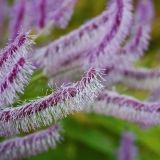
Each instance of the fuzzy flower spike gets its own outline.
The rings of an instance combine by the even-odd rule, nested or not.
[[[99,68],[100,67],[102,67],[106,65],[106,61],[111,59],[117,52],[120,48],[122,46],[120,46],[125,39],[127,35],[128,35],[132,20],[132,14],[131,10],[132,10],[131,0],[115,0],[116,3],[114,11],[114,15],[111,19],[110,25],[107,27],[107,31],[103,33],[105,34],[104,35],[100,43],[96,47],[91,49],[89,53],[89,61],[92,62],[92,65]]]
[[[30,75],[32,75],[34,67],[31,64],[27,59],[27,56],[31,46],[34,42],[33,39],[34,41],[35,36],[30,36],[30,31],[28,32],[19,34],[15,40],[4,49],[1,51],[0,56],[0,108],[6,108],[8,104],[12,104],[17,97],[16,92],[20,92],[23,93],[23,89],[24,87],[28,82]]]
[[[119,95],[118,93],[109,91],[100,92],[94,104],[85,108],[86,112],[93,112],[97,114],[103,114],[101,115],[111,116],[123,119],[128,121],[135,122],[144,126],[149,127],[147,126],[152,126],[160,124],[160,103],[158,102],[152,102],[154,103],[148,102],[142,102],[132,97],[123,95]]]
[[[10,109],[6,109],[1,112],[0,113],[0,126],[1,130],[0,132],[0,136],[9,136],[16,133],[18,134],[20,131],[27,132],[32,129],[33,129],[37,128],[41,126],[45,126],[51,124],[53,121],[53,119],[57,120],[62,118],[75,111],[81,111],[85,105],[90,104],[93,102],[94,98],[96,95],[96,93],[100,91],[103,87],[100,83],[100,81],[96,78],[101,75],[94,69],[92,68],[79,82],[71,84],[67,86],[62,86],[58,91],[47,96],[23,105],[19,107]]]
[[[129,132],[125,132],[122,134],[121,143],[119,149],[118,156],[118,160],[135,160],[135,159],[137,155],[137,149],[135,145],[134,144],[135,137],[133,133]]]
[[[54,148],[56,147],[56,143],[60,141],[61,139],[61,137],[59,133],[59,126],[58,124],[54,124],[53,126],[48,129],[42,131],[36,132],[32,134],[22,137],[16,138],[2,142],[1,144],[0,142],[0,159],[7,160],[13,160],[25,158],[30,158],[28,157],[33,156],[40,153],[44,151],[47,151],[49,147]]]

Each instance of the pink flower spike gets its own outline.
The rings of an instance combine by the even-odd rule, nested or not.
[[[71,84],[67,86],[63,86],[56,92],[44,97],[37,100],[32,101],[29,103],[23,105],[16,108],[12,108],[10,109],[8,108],[0,112],[0,128],[1,126],[0,136],[9,136],[14,134],[18,134],[20,131],[27,132],[32,129],[38,128],[38,127],[47,125],[53,123],[53,118],[54,118],[56,122],[57,120],[67,116],[67,115],[72,113],[75,111],[81,111],[86,104],[91,104],[92,101],[93,103],[94,98],[96,95],[103,87],[100,83],[100,82],[97,78],[97,76],[101,76],[95,69],[91,69],[79,82]]]
[[[34,41],[35,37],[36,36],[30,35],[30,31],[27,31],[29,32],[19,34],[14,41],[2,50],[0,54],[0,81],[4,76],[5,78],[6,73],[8,73],[13,67],[18,60],[22,57],[27,57],[28,53],[31,48],[30,48],[33,43],[34,45]]]
[[[142,68],[138,68],[140,69],[120,69],[119,72],[120,70],[119,74],[122,74],[122,77],[121,82],[128,86],[129,87],[136,89],[140,89],[153,91],[155,89],[159,87],[160,87],[160,83],[159,85],[160,79],[160,70],[153,69],[153,70]]]
[[[78,64],[87,61],[86,54],[93,46],[97,45],[100,41],[104,35],[104,31],[105,33],[108,26],[108,24],[110,24],[108,20],[112,21],[109,17],[115,12],[116,1],[114,1],[107,10],[107,9],[102,13],[98,16],[89,21],[77,29],[66,35],[54,41],[48,45],[44,47],[38,49],[34,51],[34,59],[38,65],[39,63],[41,68],[42,66],[46,75],[50,75],[54,73],[53,72],[61,69],[61,67],[64,67],[69,58],[69,60],[70,64],[72,64],[78,60]],[[70,60],[69,57],[76,57],[71,60]],[[53,68],[51,74],[51,69],[49,68]]]
[[[160,103],[158,103],[142,102],[138,100],[128,96],[120,95],[115,92],[107,91],[100,93],[99,94],[96,100],[92,106],[89,106],[85,108],[85,111],[88,112],[93,112],[97,114],[103,114],[101,115],[111,116],[119,118],[147,126],[152,126],[160,124]]]
[[[73,10],[75,5],[77,1],[78,0],[64,0],[61,6],[62,7],[58,7],[60,8],[54,12],[53,13],[52,19],[53,17],[53,19],[60,28],[66,28],[67,24],[68,26],[68,21],[69,21],[72,14],[73,14]]]
[[[155,89],[160,87],[160,83],[159,85],[160,79],[160,70],[156,69],[151,70],[153,69],[139,68],[127,68],[129,69],[123,68],[119,68],[116,66],[109,66],[105,68],[104,72],[106,76],[104,77],[106,80],[105,84],[107,85],[105,86],[109,86],[115,83],[120,82],[127,86],[131,88],[138,89],[147,90],[151,91],[155,90]]]
[[[62,139],[59,133],[60,131],[59,125],[58,124],[54,124],[53,126],[48,129],[41,131],[36,132],[26,136],[4,141],[5,142],[0,143],[0,159],[7,160],[13,160],[25,158],[29,158],[31,156],[35,156],[35,155],[48,150],[50,147],[54,149],[56,147],[56,143],[61,141],[60,140]]]
[[[17,36],[17,34],[21,27],[23,23],[23,21],[25,14],[25,9],[26,11],[25,5],[26,7],[25,2],[25,0],[15,0],[14,4],[13,5],[11,10],[13,11],[10,12],[10,16],[9,27],[10,33],[9,37],[10,35],[9,39],[11,43]]]
[[[135,137],[133,133],[129,132],[125,132],[122,134],[121,143],[119,149],[118,156],[118,160],[135,160],[135,159],[137,155],[137,149],[135,145],[134,144]]]
[[[0,104],[1,104],[0,108],[6,107],[6,105],[15,103],[14,102],[14,100],[18,98],[16,92],[20,92],[23,93],[24,84],[25,86],[28,83],[30,75],[32,75],[34,67],[28,62],[26,60],[24,57],[21,57],[13,67],[13,69],[7,73],[7,74],[0,82]]]
[[[108,26],[108,30],[107,32],[103,32],[105,33],[103,38],[97,47],[91,49],[89,53],[89,59],[93,64],[93,66],[98,67],[104,67],[106,64],[106,60],[110,59],[115,56],[115,55],[120,48],[121,43],[124,41],[129,32],[129,30],[131,26],[132,18],[132,14],[131,10],[132,10],[131,0],[115,0],[116,4],[114,12],[113,17],[110,17],[111,19],[110,25]]]
[[[126,57],[130,60],[128,63],[134,62],[142,56],[143,56],[144,51],[148,49],[149,42],[150,38],[151,26],[151,20],[152,20],[154,15],[153,2],[150,0],[142,0],[138,2],[138,6],[137,7],[134,21],[134,25],[131,33],[132,33],[131,39],[129,40],[125,46],[121,51],[121,55],[122,54],[125,56],[122,58]]]

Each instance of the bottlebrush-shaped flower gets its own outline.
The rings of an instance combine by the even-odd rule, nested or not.
[[[117,69],[119,68],[113,66],[111,67],[107,67],[104,71],[104,72],[106,75],[104,78],[106,79],[106,83],[105,81],[106,86],[109,86],[115,83],[120,82],[124,84],[129,87],[136,89],[151,90],[151,91],[155,90],[155,89],[160,87],[159,83],[160,81],[160,70],[152,69],[154,70],[142,68],[137,69],[135,68],[131,68],[127,69],[121,68]]]
[[[105,32],[106,34],[106,29],[110,24],[112,20],[112,16],[114,15],[116,3],[118,1],[113,1],[110,5],[107,10],[106,10],[101,14],[95,18],[94,18],[77,29],[66,35],[54,41],[48,45],[44,47],[38,49],[34,51],[34,59],[42,68],[43,66],[46,75],[50,75],[51,74],[58,69],[62,69],[62,67],[66,67],[68,64],[70,67],[70,64],[74,65],[76,62],[76,65],[82,62],[84,63],[86,60],[86,53],[101,40],[104,35]]]
[[[61,139],[61,137],[59,133],[60,129],[60,127],[58,124],[54,124],[53,126],[48,129],[41,131],[36,132],[26,136],[4,141],[5,142],[0,143],[0,159],[7,160],[13,160],[25,158],[30,158],[28,157],[33,156],[42,152],[47,151],[49,147],[54,148],[56,147],[56,143],[60,141]]]
[[[118,94],[114,92],[107,91],[99,94],[96,100],[92,106],[89,106],[85,108],[86,112],[93,112],[97,114],[99,114],[116,117],[133,122],[144,125],[145,126],[151,126],[155,125],[160,124],[160,103],[156,102],[157,103],[143,102],[137,100],[132,97],[121,95]]]
[[[131,29],[130,38],[126,43],[124,47],[117,51],[117,53],[113,56],[112,56],[105,60],[109,62],[104,65],[109,68],[111,68],[113,65],[114,67],[115,68],[128,68],[133,67],[133,63],[137,61],[143,54],[145,50],[147,50],[149,44],[151,25],[151,21],[153,17],[153,5],[151,1],[149,0],[142,1],[144,0],[140,1],[139,1],[134,18],[133,26]],[[146,13],[147,14],[142,14],[145,13]],[[145,12],[144,11],[145,8]]]
[[[145,72],[142,68],[137,70],[133,68],[133,62],[137,61],[143,54],[143,52],[147,49],[150,36],[149,37],[151,20],[153,17],[153,5],[151,1],[149,0],[145,0],[147,1],[139,1],[136,11],[134,21],[134,25],[132,28],[131,33],[131,37],[126,43],[124,47],[117,51],[117,53],[113,56],[108,56],[106,59],[104,58],[107,63],[105,63],[106,69],[105,71],[106,75],[106,85],[109,86],[115,83],[120,81],[125,84],[127,84],[130,86],[137,87],[135,88],[142,87],[145,89],[152,88],[152,86],[156,86],[156,83],[158,86],[158,78],[156,82],[156,77],[157,79],[156,73],[152,75],[154,76],[152,77],[150,76],[152,73],[157,71],[151,71],[149,70]],[[140,75],[142,71],[143,73],[144,71],[143,75],[146,74],[146,76],[142,78],[141,78],[146,85],[143,86],[142,83],[138,82],[139,78],[136,78],[135,73],[136,74]],[[143,14],[144,8],[147,10],[146,14]],[[153,78],[154,80],[152,84],[148,82],[152,82]],[[99,63],[97,60],[97,64],[99,65]],[[126,69],[126,68],[130,68],[131,69]],[[134,72],[135,74],[131,74]],[[129,77],[127,73],[129,73]]]
[[[133,133],[129,132],[125,132],[122,134],[121,143],[119,149],[118,155],[117,159],[120,160],[134,160],[136,158],[137,154],[137,149],[135,145],[134,144],[135,137]]]
[[[53,0],[16,0],[13,5],[10,14],[9,28],[10,34],[10,39],[14,39],[15,38],[18,31],[23,24],[23,28],[27,29],[30,27],[31,27],[38,30],[44,27],[52,21],[53,23],[58,25],[59,27],[64,28],[68,25],[68,21],[69,21],[71,16],[73,12],[74,7],[77,0],[57,0],[59,1]],[[35,15],[37,16],[32,16]],[[13,14],[14,12],[14,16]]]
[[[0,136],[9,136],[16,133],[17,135],[20,131],[27,132],[32,129],[33,129],[50,124],[53,122],[54,117],[55,121],[62,118],[75,111],[81,111],[86,104],[90,104],[92,102],[98,91],[100,91],[103,87],[100,83],[97,77],[99,74],[95,69],[91,69],[79,82],[71,84],[67,86],[62,86],[58,91],[47,96],[30,102],[21,106],[16,108],[6,109],[0,112],[0,128],[1,126]]]
[[[114,15],[112,18],[111,24],[109,27],[108,31],[104,33],[104,36],[102,40],[97,47],[91,49],[91,50],[89,53],[89,58],[90,62],[92,62],[94,66],[99,67],[101,67],[105,65],[106,64],[106,60],[110,59],[113,56],[115,56],[115,54],[120,48],[121,43],[124,41],[129,32],[130,26],[131,26],[132,16],[131,10],[132,10],[131,0],[116,0],[116,3]]]
[[[19,98],[18,97],[16,93],[16,92],[20,92],[23,93],[24,85],[26,85],[28,82],[30,78],[30,75],[32,75],[34,67],[33,67],[29,61],[28,63],[24,57],[21,57],[13,67],[13,69],[7,73],[5,77],[0,82],[0,106],[1,104],[0,108],[6,107],[6,105],[11,104],[13,104],[15,99]]]
[[[1,51],[0,56],[0,97],[1,95],[0,104],[0,108],[7,107],[8,104],[12,104],[14,99],[17,98],[16,92],[23,92],[23,89],[24,85],[28,83],[29,77],[33,72],[34,67],[31,65],[32,64],[25,59],[27,59],[27,55],[29,51],[31,46],[34,42],[33,39],[34,41],[35,36],[30,35],[30,31],[28,32],[19,34],[15,40],[4,49]]]
[[[26,4],[25,5],[26,1],[27,0],[16,0],[13,5],[11,9],[10,15],[9,28],[10,35],[9,36],[9,40],[12,42],[17,36],[18,31],[20,30],[23,23],[23,21],[25,16]]]
[[[14,41],[2,50],[0,54],[0,79],[9,71],[7,70],[11,70],[15,64],[22,56],[27,57],[28,53],[30,50],[31,45],[35,43],[34,42],[35,36],[31,35],[29,30],[28,32],[19,34]]]
[[[132,34],[130,40],[126,42],[126,45],[118,51],[116,55],[109,58],[106,65],[105,69],[106,79],[106,85],[109,86],[115,83],[120,82],[121,82],[130,87],[141,89],[151,90],[157,87],[158,87],[158,83],[159,81],[158,77],[159,71],[154,70],[150,70],[138,69],[133,68],[133,62],[137,61],[143,54],[146,49],[147,49],[150,36],[149,37],[151,20],[153,17],[153,5],[151,1],[150,0],[147,0],[143,1],[139,1],[136,11],[134,23],[134,25],[132,29]],[[146,14],[143,14],[144,9],[147,10]]]
[[[33,17],[30,15],[31,20],[36,27],[37,25],[37,28],[43,28],[43,27],[51,22],[54,24],[55,24],[61,28],[66,28],[71,17],[73,13],[74,7],[76,3],[77,0],[57,0],[59,1],[54,0],[50,1],[52,0],[32,0],[34,1],[29,1],[31,2],[28,6],[28,13],[31,11],[32,14],[35,14],[35,10],[33,10],[33,6],[31,5],[35,4],[36,13],[38,13],[37,16],[38,17]]]
[[[68,21],[70,20],[72,13],[73,15],[73,10],[75,5],[77,1],[78,0],[64,0],[62,4],[57,10],[53,12],[53,16],[51,12],[49,16],[51,20],[53,19],[60,28],[66,28],[67,24],[68,26]]]
[[[140,2],[139,0],[133,22],[134,24],[131,30],[131,37],[129,41],[127,41],[126,45],[119,51],[118,51],[116,56],[112,58],[116,58],[119,60],[120,64],[125,65],[132,66],[135,61],[139,60],[140,57],[143,56],[145,50],[149,49],[148,48],[150,38],[151,24],[151,20],[152,20],[154,15],[153,2],[150,0],[141,0]],[[114,59],[113,64],[117,64],[115,60]],[[123,60],[126,59],[127,57],[127,61]],[[122,62],[123,61],[123,64]]]
[[[145,69],[139,68],[141,69],[132,69],[120,70],[123,72],[121,72],[123,77],[122,78],[121,82],[128,86],[132,88],[139,89],[148,90],[152,91],[155,90],[155,89],[160,87],[159,83],[160,81],[160,70],[153,70]]]

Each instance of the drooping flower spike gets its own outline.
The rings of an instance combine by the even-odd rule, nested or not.
[[[18,35],[12,43],[8,45],[1,51],[0,56],[0,79],[2,79],[7,72],[12,69],[14,65],[17,61],[18,60],[23,56],[27,57],[29,51],[30,51],[32,43],[33,45],[34,43],[35,36],[34,36],[30,34],[31,32],[29,31],[25,33],[23,33],[23,32]]]
[[[62,139],[59,133],[60,131],[60,127],[58,124],[54,124],[53,126],[48,129],[41,131],[36,132],[26,136],[4,141],[5,142],[0,143],[0,159],[7,160],[13,160],[25,158],[29,158],[30,156],[34,156],[42,152],[47,151],[50,147],[54,149],[56,147],[56,143],[61,141],[60,140]]]
[[[33,27],[42,28],[46,25],[52,22],[53,24],[58,26],[61,28],[66,28],[71,17],[73,13],[74,7],[75,5],[77,0],[57,0],[59,1],[54,0],[50,1],[52,0],[34,0],[30,2],[29,3],[27,13],[31,12],[33,14],[37,13],[37,17],[33,17],[30,15],[31,16],[30,18],[34,25]],[[35,5],[34,10],[33,9],[33,4]]]
[[[11,9],[10,14],[9,29],[9,34],[10,32],[9,38],[9,42],[15,41],[14,40],[17,36],[18,31],[20,30],[22,25],[23,25],[23,23],[25,16],[26,4],[26,0],[15,0],[15,1]]]
[[[13,104],[15,99],[19,98],[18,97],[16,92],[23,93],[24,85],[27,85],[31,75],[32,75],[34,69],[35,69],[30,62],[26,62],[28,61],[23,57],[21,57],[13,67],[13,69],[8,73],[6,75],[3,80],[0,81],[0,108],[8,107],[6,106],[9,104]]]
[[[133,67],[133,63],[137,61],[143,55],[144,51],[148,48],[150,36],[151,25],[151,21],[153,17],[153,5],[151,1],[149,0],[142,1],[144,0],[140,1],[139,1],[134,17],[133,25],[131,29],[130,27],[131,33],[130,31],[130,36],[129,40],[127,40],[126,44],[118,50],[117,51],[115,54],[111,54],[114,56],[109,56],[105,58],[105,60],[104,64],[105,68],[108,68],[108,70],[113,67],[118,69],[121,68],[126,68]],[[142,13],[145,7],[146,12],[145,13],[147,14],[142,14]],[[111,53],[113,53],[112,51],[111,49]],[[99,64],[98,60],[97,63]]]
[[[105,81],[106,86],[109,86],[115,83],[120,82],[127,86],[131,88],[137,89],[148,90],[152,91],[160,87],[160,83],[159,85],[160,79],[160,70],[152,69],[139,68],[139,69],[132,68],[126,69],[122,68],[118,68],[113,66],[111,67],[107,67],[104,71],[104,72],[106,75],[104,78],[106,79],[106,83]]]
[[[96,76],[100,76],[98,72],[94,69],[91,69],[79,82],[71,84],[67,86],[63,86],[56,92],[44,97],[37,100],[35,100],[16,108],[6,109],[0,112],[0,128],[1,126],[0,136],[9,136],[14,134],[18,134],[20,131],[27,132],[32,129],[33,129],[50,124],[54,121],[53,119],[57,120],[62,118],[75,111],[80,111],[85,107],[83,106],[91,104],[92,101],[93,103],[94,98],[96,95],[103,87],[100,83]]]
[[[144,55],[144,50],[145,52],[148,48],[150,38],[151,26],[151,20],[152,20],[154,15],[153,2],[150,0],[141,0],[140,2],[139,0],[137,7],[134,18],[132,30],[131,28],[131,37],[129,41],[127,41],[126,45],[116,54],[120,54],[123,56],[120,60],[121,62],[123,57],[125,59],[127,56],[127,62],[132,65],[132,63],[136,61],[141,57]]]
[[[144,125],[145,126],[151,126],[155,125],[160,124],[160,103],[156,102],[155,103],[147,102],[142,102],[133,98],[128,96],[120,95],[119,94],[114,92],[107,91],[99,94],[96,100],[92,106],[89,106],[85,108],[86,112],[93,112],[97,114],[103,114],[101,115],[111,116],[119,118],[140,124]]]
[[[159,71],[157,70],[146,70],[141,68],[137,69],[133,68],[133,62],[137,61],[143,54],[146,49],[147,49],[150,37],[149,33],[150,33],[151,26],[151,21],[153,17],[154,13],[153,9],[153,5],[152,1],[148,0],[143,0],[138,2],[137,8],[135,13],[135,17],[133,23],[134,24],[131,30],[131,38],[126,42],[125,46],[118,51],[116,55],[111,57],[108,59],[106,59],[107,63],[106,64],[105,70],[106,78],[105,76],[106,82],[106,86],[109,86],[115,83],[120,82],[121,82],[130,87],[140,89],[150,90],[154,90],[154,88],[158,87],[159,79]],[[144,9],[146,10],[146,14],[142,14],[144,13]]]
[[[135,160],[135,159],[137,155],[137,148],[134,143],[135,137],[133,133],[129,132],[124,132],[122,135],[121,140],[120,147],[119,147],[117,160]]]
[[[35,43],[34,42],[35,36],[31,35],[30,36],[30,31],[28,32],[19,34],[14,41],[1,51],[0,56],[0,104],[0,108],[8,107],[7,106],[8,104],[12,104],[15,98],[17,98],[17,93],[15,92],[19,92],[23,93],[23,89],[24,87],[28,82],[30,76],[33,72],[34,67],[32,66],[30,62],[28,62],[27,57],[28,53],[30,50],[31,45]]]
[[[44,68],[46,75],[51,74],[55,71],[57,71],[57,69],[61,69],[62,66],[65,67],[69,64],[69,65],[75,62],[79,64],[79,63],[83,62],[83,63],[87,60],[86,55],[87,52],[94,46],[98,44],[104,35],[104,33],[109,32],[108,29],[106,32],[106,28],[109,28],[110,24],[112,20],[112,16],[115,15],[114,11],[115,13],[116,2],[118,1],[113,1],[107,9],[101,14],[95,18],[94,18],[77,29],[66,35],[54,41],[48,45],[39,49],[35,50],[34,57],[35,61],[39,61],[40,66]],[[53,68],[51,73],[51,69],[49,68]],[[72,56],[72,60],[70,59]]]
[[[98,67],[103,67],[105,64],[106,66],[106,60],[108,60],[113,57],[114,57],[116,52],[120,50],[122,42],[124,42],[124,41],[126,37],[129,33],[129,30],[131,25],[132,19],[132,15],[131,11],[132,9],[131,0],[116,0],[116,5],[114,11],[114,15],[111,19],[111,23],[108,28],[108,31],[104,32],[104,36],[100,43],[99,43],[97,47],[91,49],[91,50],[89,53],[89,59],[93,66]]]
[[[73,10],[75,5],[77,1],[78,0],[63,0],[63,2],[59,8],[54,12],[53,11],[53,16],[51,13],[50,16],[51,21],[53,19],[56,24],[61,28],[66,28],[67,24],[68,26],[68,21],[69,21],[73,13]]]
[[[24,29],[33,28],[37,30],[41,29],[51,22],[51,21],[55,24],[62,28],[64,28],[68,25],[68,21],[69,21],[74,9],[75,4],[77,0],[29,0],[18,0],[14,1],[10,14],[9,28],[10,34],[10,39],[13,40],[16,36],[17,32],[19,31],[21,26],[23,26]],[[35,15],[37,16],[32,16]]]

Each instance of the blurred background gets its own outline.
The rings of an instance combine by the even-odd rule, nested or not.
[[[117,156],[117,150],[120,144],[121,135],[124,130],[128,130],[133,132],[136,137],[135,143],[138,148],[138,160],[160,160],[160,126],[156,126],[151,128],[143,128],[139,126],[132,123],[111,117],[101,116],[93,114],[86,114],[82,112],[80,113],[76,113],[67,117],[60,121],[64,129],[64,133],[63,134],[64,140],[61,141],[54,150],[49,148],[49,151],[38,155],[34,157],[28,158],[31,160],[63,160],[105,160],[115,160]],[[58,28],[54,28],[51,34],[46,37],[44,36],[36,40],[37,46],[42,46],[64,35],[77,28],[85,22],[98,15],[105,9],[107,1],[105,0],[78,0],[72,17],[67,28],[63,30]],[[151,41],[148,50],[143,58],[135,64],[136,67],[155,68],[160,68],[160,0],[154,0],[155,12],[155,17],[152,23]],[[43,71],[37,70],[32,77],[31,82],[25,89],[25,94],[20,96],[22,100],[34,99],[38,96],[42,96],[46,94],[47,89],[49,89],[47,80],[45,77],[37,78],[37,75]],[[118,92],[124,94],[130,95],[140,100],[144,101],[149,97],[149,93],[144,91],[138,90],[132,90],[121,84],[114,85]],[[4,38],[3,43],[7,40],[7,34]],[[136,4],[136,1],[133,3]]]

